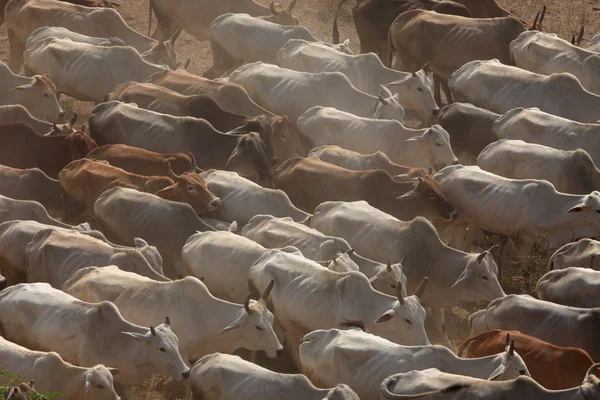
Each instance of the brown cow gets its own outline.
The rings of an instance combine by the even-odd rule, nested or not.
[[[192,170],[179,176],[174,173],[169,167],[169,177],[159,176],[146,176],[130,173],[117,167],[112,166],[108,162],[89,159],[82,159],[71,162],[60,172],[59,177],[60,184],[63,191],[64,211],[63,221],[76,223],[81,214],[92,215],[97,198],[106,190],[116,186],[127,187],[154,194],[165,199],[190,204],[198,214],[205,214],[221,207],[221,200],[210,192],[205,181],[196,171],[195,164]]]
[[[306,155],[295,126],[287,116],[264,115],[250,117],[224,111],[214,99],[207,95],[195,95],[187,96],[151,83],[140,83],[131,81],[121,84],[114,88],[112,92],[106,96],[105,101],[117,100],[122,102],[135,103],[139,107],[165,114],[177,116],[190,116],[207,120],[213,127],[222,132],[244,133],[257,132],[265,142],[268,159],[276,159],[282,162],[290,158]]]
[[[18,200],[31,200],[39,202],[47,209],[49,214],[54,217],[59,217],[62,212],[63,206],[60,187],[58,180],[50,178],[44,172],[37,168],[18,169],[0,165],[0,195],[6,196]]]
[[[86,135],[79,131],[65,135],[53,136],[45,136],[37,132],[28,124],[20,123],[0,124],[0,160],[0,164],[16,168],[39,168],[49,176],[56,179],[60,171],[71,161],[84,157],[93,149],[97,147],[96,143]]]
[[[476,358],[496,354],[504,351],[506,338],[509,333],[515,342],[515,349],[525,362],[533,379],[548,389],[557,390],[566,389],[579,386],[585,377],[587,371],[594,363],[589,354],[580,348],[564,347],[559,347],[531,336],[523,334],[518,331],[504,331],[496,329],[480,333],[465,340],[461,345],[457,353],[460,357],[466,349],[466,358]]]
[[[45,399],[45,397],[39,395],[39,394],[34,388],[34,382],[30,380],[29,384],[24,382],[15,387],[10,388],[9,392],[5,394],[6,400],[26,400],[41,399]]]
[[[88,153],[87,158],[107,161],[114,166],[135,174],[150,176],[169,176],[169,165],[176,174],[182,174],[188,171],[192,171],[195,166],[195,161],[193,162],[191,157],[183,153],[171,153],[169,154],[159,153],[136,147],[123,144],[114,144],[101,146]],[[201,172],[203,171],[196,167],[196,172]]]
[[[355,201],[364,200],[374,207],[392,215],[401,220],[408,221],[420,215],[435,218],[453,219],[456,213],[443,194],[439,185],[430,175],[412,180],[403,179],[398,182],[383,170],[353,171],[330,164],[315,158],[295,158],[284,162],[273,174],[273,181],[276,187],[286,192],[293,204],[304,211],[312,213],[319,204],[328,201]]]

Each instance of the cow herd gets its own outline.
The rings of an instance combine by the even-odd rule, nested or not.
[[[150,0],[148,36],[130,28],[110,0],[0,0],[9,43],[9,63],[0,66],[0,382],[12,385],[6,399],[27,400],[45,392],[57,392],[67,400],[136,400],[136,389],[156,375],[172,379],[183,397],[198,400],[325,400],[461,399],[596,400],[600,395],[600,281],[600,140],[600,35],[584,44],[584,28],[570,42],[544,30],[546,7],[528,24],[492,0],[359,0],[352,11],[362,54],[353,54],[348,39],[340,44],[337,17],[345,0],[336,8],[332,43],[318,39],[293,13],[297,3],[261,5],[252,0]],[[556,250],[535,289],[537,296],[505,293],[500,260],[509,241],[525,270],[534,268],[528,256],[537,245]],[[187,72],[189,61],[177,60],[177,42],[182,32],[211,45],[212,65],[200,76]],[[468,318],[469,338],[449,338],[444,313],[461,302],[485,303]],[[62,95],[95,104],[84,127],[76,129],[77,115],[67,115],[60,102]],[[501,238],[483,248],[476,237]]]

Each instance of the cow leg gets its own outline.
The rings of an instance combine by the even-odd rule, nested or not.
[[[434,91],[434,100],[435,100],[438,107],[442,108],[443,104],[441,98],[440,83],[440,79],[441,79],[438,75],[434,73],[433,75]]]
[[[218,77],[225,71],[236,65],[236,60],[232,57],[229,54],[219,43],[212,39],[210,41],[212,56],[213,54],[213,66],[202,75],[205,77],[211,79]]]
[[[63,190],[62,189],[63,207],[63,211],[62,222],[74,225],[78,223],[81,216],[85,211],[85,205],[75,200],[73,197]]]
[[[447,80],[445,79],[440,78],[440,82],[446,96],[447,103],[450,104],[454,102],[454,101],[450,88],[449,88]]]
[[[431,311],[432,321],[434,325],[436,332],[441,339],[444,345],[453,351],[453,347],[451,343],[447,334],[445,322],[444,312],[444,308],[431,307]]]
[[[14,74],[18,74],[21,68],[23,61],[23,54],[25,50],[24,44],[19,41],[17,36],[13,30],[9,29],[7,33],[8,38],[9,42],[9,54],[10,58],[8,66]]]

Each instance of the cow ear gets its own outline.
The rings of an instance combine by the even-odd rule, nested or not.
[[[148,343],[151,339],[151,337],[139,333],[133,332],[120,332],[123,334],[139,342],[144,343]]]
[[[393,310],[388,310],[378,318],[375,322],[376,324],[388,322],[394,318],[395,314]]]
[[[118,368],[115,368],[107,367],[108,371],[110,372],[113,377],[119,374],[119,372],[120,372]]]
[[[425,136],[421,135],[420,136],[416,136],[406,139],[405,142],[416,142],[420,141],[425,140]]]
[[[25,91],[31,89],[32,85],[33,84],[24,84],[11,89],[11,91]]]
[[[84,396],[87,396],[88,392],[89,392],[93,385],[92,381],[93,377],[93,371],[89,370],[86,374],[84,390]]]
[[[581,202],[573,207],[566,212],[568,213],[577,213],[583,211],[586,207],[586,205],[584,201]]]
[[[415,198],[417,195],[415,191],[414,190],[410,190],[402,195],[397,197],[397,199],[402,200]]]
[[[149,245],[144,239],[137,237],[135,237],[134,240],[134,244],[136,248],[139,248],[148,247]]]
[[[226,327],[220,332],[222,334],[230,330],[234,329],[238,327],[242,324],[244,319],[243,318],[247,313],[245,310],[244,311],[240,317],[233,321]]]
[[[506,365],[503,363],[492,373],[488,379],[488,380],[492,381],[498,379],[506,370]]]
[[[454,284],[453,284],[451,288],[453,288],[463,281],[467,279],[471,274],[471,273],[470,269],[466,268],[465,269]]]

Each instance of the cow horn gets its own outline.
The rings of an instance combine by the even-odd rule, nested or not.
[[[165,316],[165,324],[169,326],[170,326],[170,318],[167,316]]]
[[[422,281],[415,292],[415,296],[419,298],[420,299],[424,292],[428,284],[428,277],[424,277]]]
[[[269,284],[266,288],[262,295],[261,294],[260,300],[262,300],[266,301],[268,298],[273,287],[275,282],[272,278]]]
[[[179,177],[179,176],[174,173],[172,169],[171,163],[169,161],[168,164],[168,175],[174,182],[178,182],[180,178]]]
[[[400,282],[398,282],[396,286],[396,296],[401,306],[405,304],[405,301],[401,294],[402,288],[402,283]]]
[[[183,67],[184,70],[187,70],[191,62],[191,58],[188,58],[184,64]]]
[[[379,96],[378,99],[378,101],[382,103],[383,106],[384,104],[384,106],[388,105],[388,100],[384,98],[381,96]]]
[[[507,333],[505,340],[505,348],[509,346],[511,340],[511,336],[510,333]]]
[[[425,71],[428,69],[431,63],[429,60],[427,63],[425,63],[421,69]]]
[[[298,0],[292,0],[292,1],[288,7],[288,12],[291,12],[295,6],[297,1]]]
[[[513,356],[514,356],[514,348],[515,344],[514,339],[511,339],[510,342],[508,350],[508,355]]]
[[[579,33],[576,40],[576,45],[579,47],[583,39],[584,33],[584,26],[582,25]]]
[[[416,77],[417,66],[415,65],[413,65],[412,70],[412,76],[415,77]]]
[[[194,155],[190,151],[189,155],[191,162],[191,168],[189,172],[196,172],[197,166],[196,160]]]
[[[543,8],[541,13],[540,16],[537,26],[538,26],[538,30],[540,30],[542,29],[542,25],[545,15],[547,9],[546,5],[543,5]]]
[[[352,249],[347,250],[346,253],[347,255],[351,255],[355,253],[355,250],[351,248]]]
[[[538,21],[538,20],[540,13],[539,11],[538,11],[535,17],[532,25],[531,30],[536,30],[537,28],[536,29]]]
[[[405,265],[404,264],[406,260],[408,255],[406,253],[400,262],[401,265]]]
[[[391,264],[390,260],[388,260],[387,265],[387,272],[391,272],[392,271]]]
[[[71,129],[72,127],[76,122],[78,118],[78,114],[76,113],[74,113],[73,116],[69,122]]]
[[[270,11],[271,11],[273,15],[277,14],[276,10],[274,6],[274,2],[273,0],[270,4]]]
[[[492,254],[492,251],[496,250],[496,249],[501,247],[498,245],[494,245],[490,247],[487,251],[488,253]]]
[[[244,307],[245,311],[249,314],[252,314],[253,312],[253,310],[249,308],[249,303],[251,299],[252,294],[250,293],[249,293],[244,303]]]
[[[571,42],[572,45],[576,45],[575,35],[572,35]]]
[[[150,331],[152,335],[152,336],[156,337],[157,335],[155,330],[153,326],[150,326]]]
[[[182,31],[182,27],[179,27],[177,30],[171,37],[168,41],[172,42],[170,43],[175,43],[178,38],[180,35]]]

